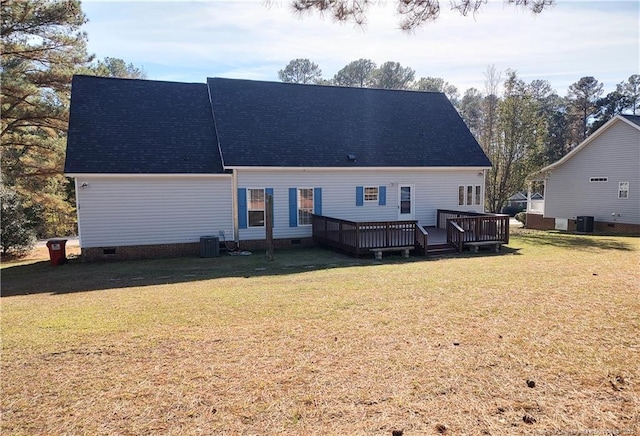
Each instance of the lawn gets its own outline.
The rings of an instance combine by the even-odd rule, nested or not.
[[[57,268],[37,259],[2,266],[2,434],[274,434],[417,435],[440,434],[625,435],[640,434],[640,238],[592,236],[517,230],[503,253],[421,259],[387,255],[382,261],[355,259],[319,249],[276,251],[276,261],[268,262],[263,254],[203,259],[195,258],[87,264],[74,261]]]

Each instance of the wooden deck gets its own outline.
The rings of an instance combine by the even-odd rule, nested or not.
[[[373,255],[380,256],[382,252],[395,251],[407,252],[408,247],[412,248],[411,252],[415,255],[426,256],[431,251],[447,248],[460,252],[466,248],[473,248],[477,250],[478,246],[488,244],[499,248],[503,244],[508,243],[508,233],[509,217],[505,215],[482,214],[445,210],[438,210],[437,226],[424,228],[415,220],[407,221],[357,222],[313,214],[313,238],[319,244],[358,256]]]

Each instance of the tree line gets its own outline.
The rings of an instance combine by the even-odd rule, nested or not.
[[[98,61],[86,51],[87,36],[80,28],[87,22],[78,0],[53,1],[43,0],[3,0],[1,4],[1,32],[2,54],[0,62],[1,98],[2,117],[0,121],[1,157],[2,242],[1,253],[6,256],[13,248],[28,247],[36,236],[41,238],[71,234],[75,231],[74,190],[71,180],[64,177],[63,170],[68,122],[71,81],[73,74],[85,74],[111,77],[144,78],[146,72],[120,59],[108,57]]]
[[[308,59],[294,59],[278,72],[279,79],[284,82],[338,86],[444,92],[451,101],[493,164],[486,181],[486,209],[491,212],[500,212],[511,195],[525,188],[525,176],[561,158],[601,126],[616,115],[624,113],[635,114],[640,113],[640,74],[634,74],[619,83],[614,91],[604,95],[603,84],[591,76],[585,76],[570,85],[563,97],[557,93],[548,81],[539,79],[526,83],[515,70],[498,71],[490,65],[484,73],[484,89],[470,88],[461,96],[457,88],[442,78],[434,77],[421,77],[415,80],[415,70],[388,60],[379,66],[371,59],[360,59],[349,63],[329,79],[323,78],[320,67]]]

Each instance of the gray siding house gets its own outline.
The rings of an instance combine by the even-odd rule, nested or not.
[[[476,214],[484,211],[484,178],[490,162],[446,96],[442,93],[350,88],[211,78],[204,84],[75,76],[73,80],[65,174],[75,179],[80,243],[85,258],[195,254],[201,236],[212,235],[250,250],[265,241],[265,195],[272,194],[274,203],[273,235],[279,247],[302,244],[311,240],[313,214],[357,221],[390,221],[413,220],[425,226],[436,226],[438,209],[454,209]]]
[[[640,116],[618,115],[604,125],[560,160],[529,176],[529,181],[544,181],[544,204],[542,213],[527,213],[527,227],[566,230],[575,230],[577,221],[586,218],[594,222],[594,231],[640,233]]]

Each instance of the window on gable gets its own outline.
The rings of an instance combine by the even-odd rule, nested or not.
[[[618,197],[620,199],[627,199],[629,196],[629,182],[619,182]]]
[[[465,206],[480,205],[482,197],[481,185],[468,185],[466,186],[459,186],[458,191],[458,206]]]
[[[379,197],[379,189],[376,185],[376,187],[364,187],[364,201],[366,202],[370,201],[373,202],[377,202]]]
[[[248,221],[248,227],[264,227],[265,219],[265,189],[247,189],[247,199]]]
[[[312,225],[313,204],[314,206],[313,195],[313,188],[298,188],[298,225]]]
[[[589,181],[592,182],[608,182],[608,177],[590,177]]]

